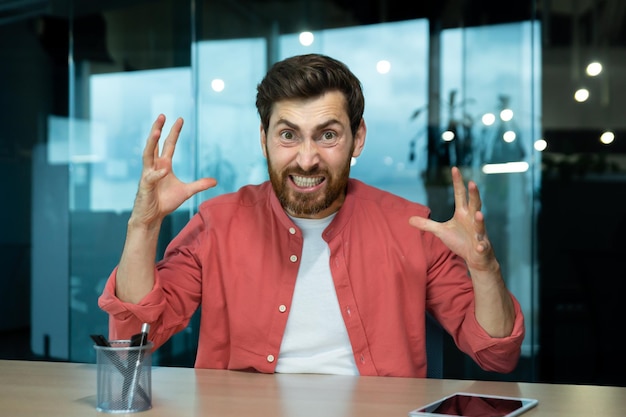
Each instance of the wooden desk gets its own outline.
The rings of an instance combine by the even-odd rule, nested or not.
[[[174,417],[196,416],[243,417],[326,417],[344,416],[373,417],[406,417],[410,410],[456,391],[463,391],[537,398],[540,404],[523,417],[623,417],[626,413],[626,387],[611,387],[455,380],[421,379],[381,377],[356,377],[324,375],[281,374],[271,375],[219,370],[197,370],[189,368],[154,367],[152,375],[153,409],[128,415],[151,417],[163,416]],[[107,415],[96,411],[96,370],[94,364],[16,361],[0,360],[0,415],[13,417],[80,416]]]

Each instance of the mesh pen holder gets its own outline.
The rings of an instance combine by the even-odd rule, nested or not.
[[[152,353],[153,343],[149,342],[142,346],[130,346],[130,340],[115,340],[109,342],[110,346],[93,346],[96,351],[97,377],[97,402],[96,409],[101,412],[110,413],[128,413],[144,411],[152,407],[151,383]]]

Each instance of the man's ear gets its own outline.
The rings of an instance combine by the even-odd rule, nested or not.
[[[361,119],[359,126],[354,136],[354,148],[353,152],[352,157],[358,157],[361,153],[363,149],[365,144],[366,132],[366,125],[364,119]]]
[[[263,154],[266,159],[267,157],[267,138],[265,130],[262,123],[260,125],[260,142]]]

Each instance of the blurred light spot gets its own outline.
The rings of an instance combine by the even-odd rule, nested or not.
[[[389,72],[390,71],[391,65],[389,61],[385,60],[381,60],[377,62],[376,67],[377,71],[381,74],[385,74]]]
[[[312,32],[306,31],[304,31],[300,33],[299,38],[299,42],[304,46],[310,46],[314,41],[314,36]]]
[[[588,99],[590,94],[589,91],[585,88],[580,88],[582,89],[577,90],[574,95],[575,100],[579,102],[583,102],[587,100]]]
[[[513,142],[516,138],[516,133],[513,131],[505,131],[503,134],[503,140],[508,143],[509,143]]]
[[[442,133],[442,139],[447,142],[452,141],[455,137],[455,136],[454,132],[447,130]]]
[[[535,141],[534,146],[535,150],[540,151],[540,152],[546,149],[547,147],[547,142],[543,139],[537,139],[539,140]]]
[[[482,123],[487,126],[489,126],[493,125],[496,119],[495,115],[492,113],[487,113],[482,116]]]
[[[504,109],[500,112],[500,116],[501,120],[506,121],[508,121],[512,120],[513,116],[513,111],[510,109]]]
[[[600,63],[596,61],[589,63],[586,69],[586,73],[590,76],[594,77],[598,75],[602,72],[603,68],[601,63]]]
[[[603,144],[609,144],[613,142],[615,138],[615,137],[614,133],[610,131],[606,131],[601,135],[600,140]]]
[[[529,163],[521,161],[523,162],[513,162],[497,164],[488,164],[484,165],[482,169],[483,173],[488,174],[514,173],[526,172],[529,167]]]
[[[215,79],[211,81],[211,87],[214,91],[219,92],[223,91],[225,87],[225,84],[223,80],[221,79]]]

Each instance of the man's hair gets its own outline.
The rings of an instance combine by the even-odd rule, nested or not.
[[[256,105],[263,127],[267,133],[273,105],[280,100],[314,98],[331,91],[340,91],[346,99],[347,106],[346,110],[349,117],[352,134],[357,131],[364,112],[364,99],[361,82],[344,63],[330,57],[319,54],[306,54],[287,58],[274,64],[257,87]]]

